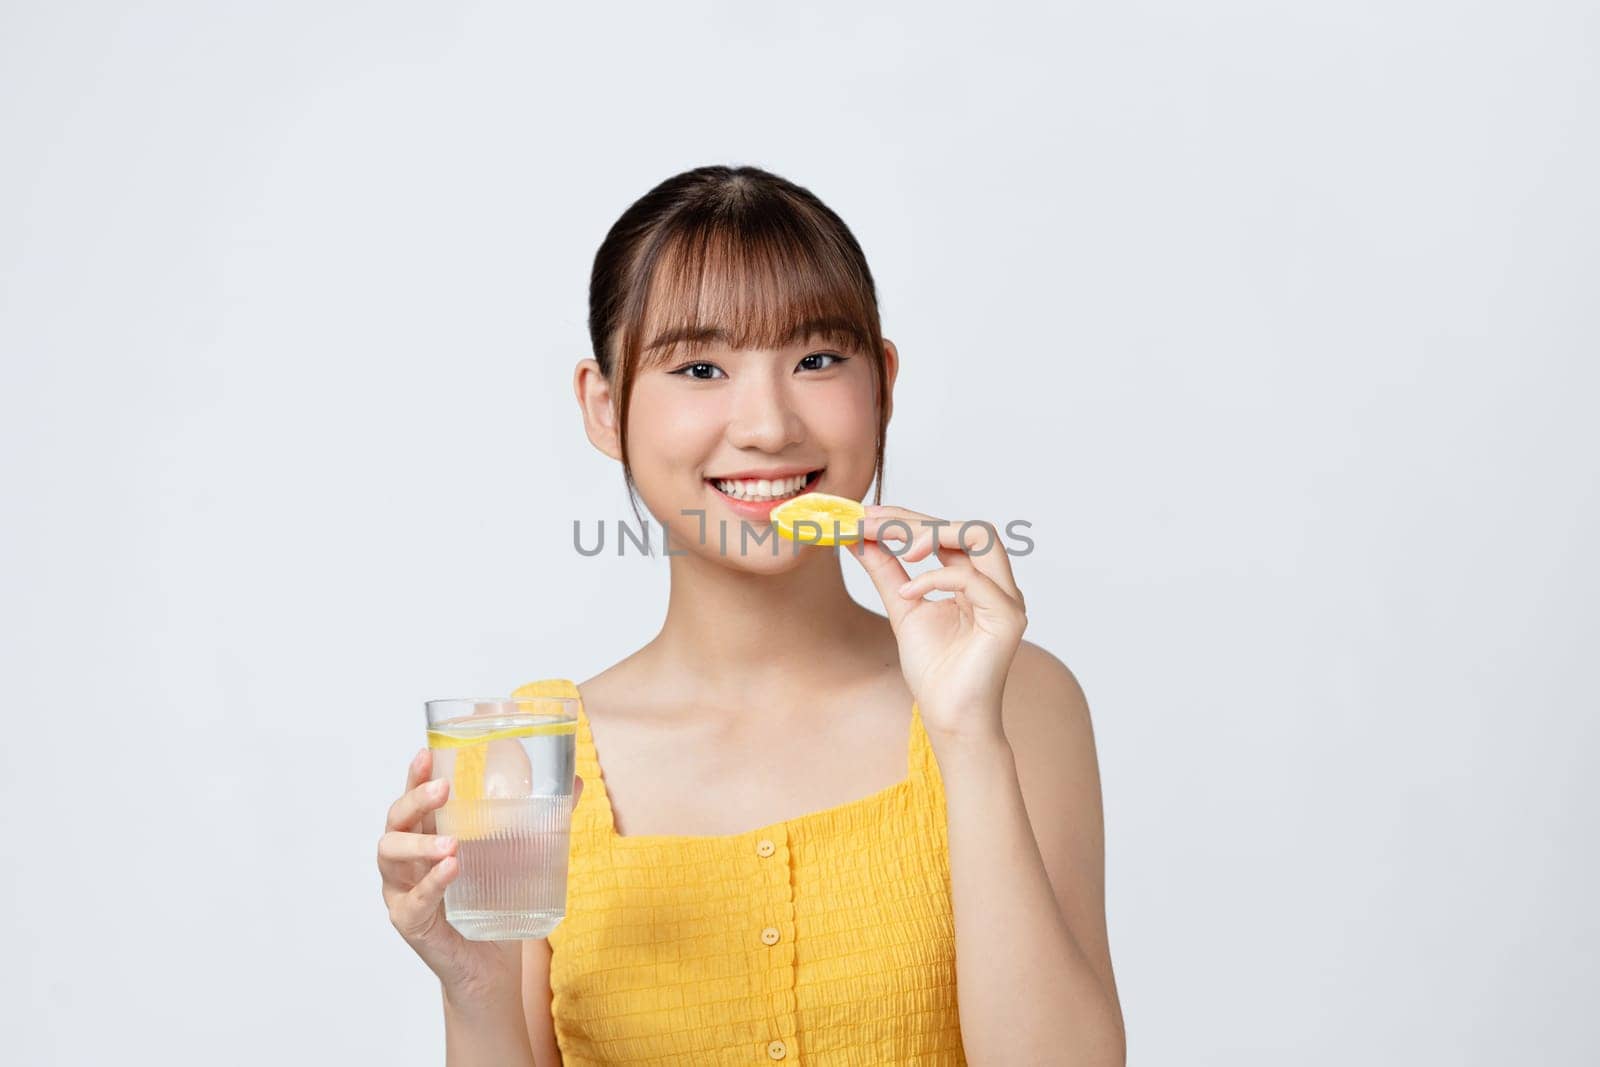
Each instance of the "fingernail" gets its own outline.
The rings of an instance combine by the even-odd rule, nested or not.
[[[431,794],[435,796],[442,796],[447,785],[446,779],[433,779],[428,784],[428,788]]]
[[[436,849],[441,853],[447,852],[455,845],[455,840],[452,836],[442,835],[436,839]]]

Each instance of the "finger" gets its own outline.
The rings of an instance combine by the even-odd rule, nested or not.
[[[941,545],[936,548],[936,556],[944,567],[958,569],[973,574],[980,574],[973,562],[972,558],[958,548],[952,548]]]
[[[935,590],[948,591],[966,597],[976,623],[986,630],[999,634],[1020,633],[1026,622],[1021,605],[984,574],[950,567],[942,567],[920,574],[903,585],[897,595],[913,605],[929,592]]]
[[[937,551],[942,534],[932,523],[917,528],[909,546],[899,557],[904,562],[916,562],[925,559]]]
[[[417,786],[407,792],[393,804],[388,814],[386,831],[411,831],[419,829],[419,823],[445,802],[449,789],[449,782],[445,779],[436,779]]]
[[[892,543],[896,546],[890,554],[903,562],[915,562],[925,558],[933,551],[937,543],[933,525],[937,520],[901,509],[894,509],[898,514],[868,515],[862,522],[862,538],[879,544]]]
[[[937,532],[938,546],[958,549],[966,554],[975,568],[1013,596],[1020,597],[1008,555],[993,524],[982,520],[951,521],[942,520],[903,508],[884,506],[869,506],[863,525],[863,537],[877,538],[885,525],[893,519],[912,528],[912,547],[899,557],[913,562],[926,557]],[[891,525],[885,536],[897,538],[904,532],[899,524]]]
[[[433,750],[425,745],[413,758],[407,769],[405,792],[409,792],[430,779],[433,769]],[[430,834],[435,832],[434,814],[430,811],[425,813],[411,829]]]
[[[455,854],[457,847],[455,839],[430,833],[411,833],[392,831],[382,836],[379,841],[377,864],[380,874],[385,900],[390,901],[397,894],[409,891],[424,877],[431,866],[444,856]]]
[[[453,853],[456,847],[456,839],[448,835],[442,835],[389,831],[380,838],[378,853],[380,864],[397,864],[415,861],[433,862]]]
[[[952,531],[957,545],[975,568],[1005,592],[1020,601],[1021,594],[1016,584],[1009,557],[994,524],[983,520],[973,520],[957,525]]]
[[[956,566],[974,568],[972,557],[958,549],[946,548],[941,546],[938,551],[939,559],[947,566]],[[1014,589],[1007,591],[1003,583],[995,583],[1013,599],[1024,612],[1026,611],[1025,601],[1020,590]]]
[[[892,626],[897,624],[911,608],[911,604],[899,598],[896,591],[909,577],[908,572],[898,559],[880,544],[874,541],[864,540],[847,547],[847,552],[861,563],[881,598]]]
[[[423,746],[414,756],[407,769],[406,779],[403,792],[408,792],[422,782],[427,781],[431,774],[432,756],[432,749]]]
[[[948,521],[903,508],[873,505],[865,518],[863,536],[879,540],[890,540],[904,543],[906,547],[897,554],[900,559],[912,562],[927,558],[941,542],[951,547],[958,547],[959,543],[953,534],[954,527]]]
[[[419,939],[429,934],[439,920],[441,912],[440,904],[447,886],[454,879],[460,868],[459,857],[450,856],[441,860],[408,892],[398,895],[391,904],[390,911],[391,922],[399,932],[409,940]]]
[[[993,524],[980,520],[957,521],[940,519],[904,508],[889,506],[874,506],[865,519],[863,536],[880,539],[910,541],[910,547],[899,555],[902,560],[916,561],[926,557],[938,547],[958,549],[967,554],[979,571],[997,582],[1003,588],[1014,589],[1009,561]],[[990,556],[999,557],[992,565],[986,561]],[[910,538],[905,537],[905,526],[911,529]]]

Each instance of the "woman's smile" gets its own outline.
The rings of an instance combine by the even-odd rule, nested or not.
[[[794,471],[774,477],[770,474],[765,477],[750,476],[727,478],[706,478],[706,482],[734,513],[744,517],[765,520],[776,505],[797,495],[815,490],[826,468],[809,471]],[[752,475],[756,472],[740,472]]]

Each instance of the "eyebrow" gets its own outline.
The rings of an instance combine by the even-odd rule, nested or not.
[[[699,326],[685,326],[665,331],[644,347],[643,351],[649,351],[683,342],[689,342],[698,344],[718,341],[726,343],[730,340],[729,332],[719,327]],[[812,318],[801,323],[792,330],[784,343],[793,343],[816,334],[843,332],[860,341],[860,330],[854,323],[839,317]]]

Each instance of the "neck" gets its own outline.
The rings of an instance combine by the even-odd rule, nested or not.
[[[834,552],[822,547],[802,547],[798,566],[781,573],[765,574],[739,570],[692,553],[671,557],[669,605],[661,630],[643,651],[662,664],[695,678],[695,688],[704,701],[735,706],[747,702],[752,693],[790,692],[822,673],[835,680],[855,667],[867,666],[878,656],[885,619],[856,603],[845,585],[839,552],[851,550],[847,545]],[[780,551],[791,552],[791,544],[782,541]]]

